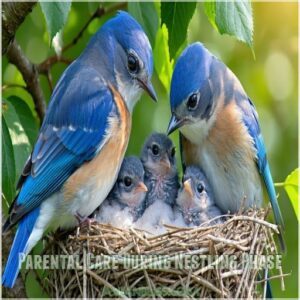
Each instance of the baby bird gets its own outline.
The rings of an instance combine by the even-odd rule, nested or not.
[[[146,141],[142,150],[141,158],[145,171],[145,183],[148,189],[148,192],[146,198],[146,208],[150,206],[154,201],[159,200],[173,206],[177,196],[177,191],[179,186],[178,179],[177,166],[176,168],[175,148],[172,141],[165,134],[159,133],[153,133]]]
[[[198,226],[205,222],[209,225],[219,223],[221,222],[221,219],[217,219],[212,222],[207,222],[210,220],[218,216],[222,215],[220,209],[216,206],[214,198],[210,184],[209,184],[205,175],[198,167],[194,166],[190,166],[186,168],[186,170],[183,179],[183,187],[179,190],[177,199],[176,200],[176,208],[181,212],[184,222],[186,226]]]
[[[148,190],[144,182],[144,169],[140,159],[134,156],[124,158],[116,183],[105,201],[99,207],[95,214],[95,218],[102,223],[107,223],[120,228],[128,228],[141,216],[144,209],[144,199]]]
[[[145,202],[145,211],[142,217],[139,221],[139,227],[151,231],[152,226],[156,227],[165,223],[170,223],[174,217],[173,212],[173,208],[177,196],[177,192],[179,187],[178,178],[175,155],[175,148],[172,142],[165,134],[157,133],[153,133],[146,141],[142,149],[141,158],[145,171],[145,183],[148,189],[148,191]]]

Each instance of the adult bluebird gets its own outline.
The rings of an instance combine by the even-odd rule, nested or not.
[[[266,188],[273,210],[276,222],[280,230],[283,229],[283,221],[278,203],[268,162],[264,143],[259,124],[257,111],[236,76],[219,60],[214,56],[200,43],[194,43],[186,48],[178,60],[172,77],[170,97],[170,102],[172,115],[168,129],[169,134],[179,127],[180,133],[182,157],[184,165],[196,164],[204,171],[212,187],[216,202],[223,212],[237,212],[242,204],[246,207],[261,206],[263,195],[263,182]],[[280,233],[281,247],[285,247]]]
[[[112,190],[105,201],[100,206],[95,215],[96,219],[101,222],[108,223],[115,226],[121,227],[127,227],[137,220],[142,214],[144,206],[144,199],[148,190],[144,182],[144,168],[139,158],[134,156],[129,156],[124,159],[116,182]]]
[[[10,214],[3,228],[4,232],[19,223],[3,276],[3,286],[13,287],[19,271],[19,253],[28,254],[32,248],[41,238],[46,228],[52,223],[63,227],[76,223],[76,218],[82,220],[91,214],[107,196],[114,184],[127,146],[131,128],[131,114],[134,106],[140,95],[142,90],[146,90],[152,98],[156,98],[150,79],[153,71],[152,50],[148,39],[139,24],[127,13],[119,12],[117,16],[105,23],[93,37],[81,55],[65,71],[54,89],[48,109],[32,153],[26,163],[18,185],[19,192],[10,209]]]
[[[182,214],[186,225],[189,226],[198,226],[204,223],[207,225],[218,223],[220,223],[221,219],[215,218],[222,215],[220,209],[216,206],[212,189],[205,175],[198,167],[194,166],[190,166],[186,168],[185,173],[183,179],[183,184],[181,188],[178,193],[176,201],[177,206]],[[212,223],[208,222],[214,219]]]

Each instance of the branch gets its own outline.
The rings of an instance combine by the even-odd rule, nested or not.
[[[30,2],[2,2],[2,27],[3,25],[2,32],[2,56],[6,53],[10,45],[14,38],[16,32],[18,28],[22,23],[27,15],[31,12],[33,8],[37,1]]]
[[[111,6],[107,8],[101,7],[103,6],[98,7],[75,37],[73,39],[70,43],[63,47],[62,52],[63,53],[77,44],[80,39],[85,31],[93,20],[97,18],[101,18],[104,15],[109,14],[118,10],[122,9],[126,7],[126,2],[122,2]],[[43,74],[47,76],[52,66],[58,62],[61,62],[67,64],[69,64],[73,61],[62,56],[61,57],[57,55],[52,55],[54,56],[49,57],[37,66],[40,74]]]
[[[67,65],[71,63],[73,61],[70,59],[68,59],[64,57],[61,57],[57,55],[52,55],[54,56],[49,57],[44,61],[41,63],[37,65],[37,69],[40,74],[48,75],[47,74],[48,72],[55,63],[60,62],[67,64]]]
[[[41,122],[42,122],[45,112],[46,107],[45,100],[40,84],[39,79],[39,75],[36,66],[30,62],[26,56],[25,56],[17,42],[14,40],[11,44],[8,51],[7,50],[7,55],[9,62],[15,65],[21,73],[26,84],[26,87],[28,91],[32,96],[35,106],[35,108]]]

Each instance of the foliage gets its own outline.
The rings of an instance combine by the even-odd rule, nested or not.
[[[252,10],[250,2],[246,1],[210,1],[204,2],[205,12],[213,26],[222,34],[229,34],[246,43],[252,48],[253,46],[253,29]]]
[[[50,40],[51,41],[58,32],[62,29],[66,22],[70,10],[71,4],[71,2],[49,2],[41,1],[40,3],[43,13],[45,17],[49,34]]]
[[[299,214],[298,216],[299,211],[298,207],[299,195],[299,168],[298,168],[293,171],[293,172],[289,174],[283,183],[280,183],[274,184],[279,187],[284,187],[288,195],[294,209],[297,218],[299,218]]]
[[[266,82],[266,60],[274,52],[282,52],[290,59],[292,68],[298,64],[294,54],[294,39],[288,27],[294,19],[278,4],[273,6],[253,4],[255,15],[256,26],[260,31],[255,40],[256,49],[260,54],[260,59],[254,63],[249,56],[249,49],[228,36],[220,36],[217,32],[230,35],[253,48],[253,31],[252,8],[249,1],[222,2],[218,1],[210,1],[203,4],[176,2],[130,2],[124,6],[141,24],[148,36],[154,52],[154,84],[160,100],[156,107],[149,101],[140,101],[135,110],[133,117],[133,128],[128,153],[138,155],[142,143],[147,134],[154,130],[164,132],[168,122],[169,112],[168,96],[174,64],[178,55],[187,43],[200,40],[229,65],[238,76],[256,105],[260,114],[260,119],[267,145],[274,178],[284,178],[297,163],[296,155],[297,151],[297,121],[296,117],[297,103],[290,100],[296,98],[295,84],[289,97],[289,106],[285,101],[275,101],[270,91],[272,83]],[[7,87],[2,91],[6,100],[2,100],[2,173],[3,211],[7,215],[8,206],[15,197],[15,186],[23,166],[35,143],[40,123],[35,110],[35,105],[30,95],[24,88],[24,81],[19,71],[3,57],[3,82]],[[56,53],[48,46],[57,32],[61,32],[63,41],[68,42],[72,41],[82,29],[98,7],[99,3],[88,2],[84,3],[72,2],[41,2],[27,17],[17,33],[16,37],[26,55],[36,63],[42,63]],[[115,10],[98,18],[94,18],[74,45],[72,45],[64,55],[67,62],[75,59],[82,51],[90,38],[106,20],[115,14]],[[297,250],[289,248],[297,237],[294,212],[289,210],[289,203],[283,201],[286,195],[282,195],[279,199],[289,231],[288,240],[289,256],[284,263],[292,269],[297,259]],[[52,90],[50,79],[55,84],[66,67],[66,63],[57,62],[50,68],[53,78],[40,77],[41,86],[48,100]],[[297,170],[290,175],[283,184],[293,204],[295,212],[297,212],[296,183]],[[297,286],[297,278],[287,278],[287,293],[294,295],[289,288]],[[99,5],[108,8],[113,7],[112,3],[105,3]],[[281,71],[282,65],[279,60],[275,60],[277,66]],[[293,82],[297,72],[292,69],[294,76],[289,82]],[[279,21],[274,23],[274,13]],[[178,141],[174,137],[174,142],[178,145]]]
[[[14,196],[15,192],[15,163],[13,154],[13,148],[12,143],[7,125],[5,119],[2,114],[2,191],[4,195],[5,199],[3,208],[6,215],[7,213],[9,204],[12,200]]]
[[[168,43],[168,31],[164,23],[159,29],[156,36],[156,46],[154,50],[154,57],[156,58],[154,62],[155,69],[157,73],[160,80],[167,92],[169,91],[172,74],[173,70],[174,60],[170,59]]]
[[[161,19],[162,23],[166,24],[169,34],[169,39],[168,41],[170,52],[171,59],[172,57],[173,59],[177,51],[186,39],[187,33],[187,29],[190,21],[194,13],[196,6],[196,2],[187,2],[189,3],[181,2],[177,2],[173,3],[169,2],[161,2]]]

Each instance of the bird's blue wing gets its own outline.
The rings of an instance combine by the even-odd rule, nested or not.
[[[279,205],[277,199],[273,181],[270,169],[268,162],[267,157],[264,141],[261,132],[258,120],[258,115],[254,105],[249,98],[239,103],[239,105],[243,112],[243,121],[247,128],[249,133],[253,139],[257,155],[257,164],[259,172],[261,175],[266,186],[267,192],[271,203],[275,218],[276,224],[280,225],[281,229],[284,229],[284,224]]]
[[[20,192],[10,211],[10,216],[3,229],[8,229],[19,221],[26,214],[38,206],[51,195],[59,190],[71,174],[86,161],[91,160],[100,149],[105,141],[109,124],[109,117],[116,112],[116,108],[111,91],[104,83],[98,73],[93,69],[76,64],[70,66],[64,74],[55,89],[44,121],[36,144],[31,155],[24,169],[26,170],[22,176]]]

